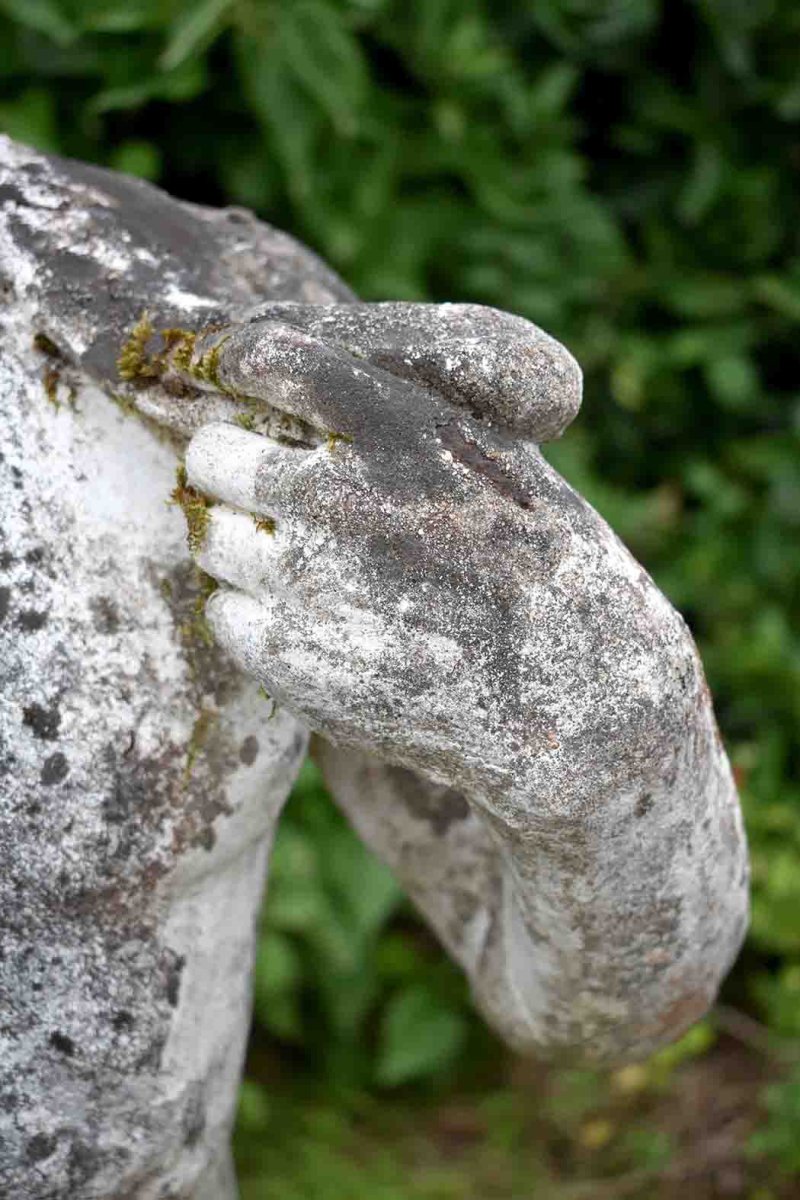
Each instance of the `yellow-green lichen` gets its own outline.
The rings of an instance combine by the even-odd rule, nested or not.
[[[203,353],[194,365],[191,373],[198,379],[216,385],[218,384],[218,374],[220,351],[220,346],[216,345]]]
[[[60,371],[55,367],[49,367],[45,369],[43,376],[43,384],[46,397],[49,403],[58,411],[60,408],[60,402],[58,398],[58,386],[60,379]]]
[[[254,431],[255,427],[255,419],[253,413],[241,412],[234,415],[234,423],[248,431]]]
[[[217,715],[215,711],[202,707],[194,723],[188,744],[185,772],[185,776],[188,781],[198,756],[202,751],[206,743],[211,729]]]
[[[196,573],[199,590],[199,594],[195,604],[195,611],[200,612],[203,610],[206,602],[211,595],[218,590],[219,585],[217,580],[206,572],[199,568],[196,568]]]
[[[196,593],[190,610],[179,625],[178,630],[184,646],[187,663],[191,678],[196,681],[201,670],[201,652],[214,646],[213,635],[205,614],[206,603],[209,597],[218,587],[217,581],[195,566]],[[165,594],[165,599],[174,604],[174,596]]]
[[[201,354],[200,358],[191,366],[190,373],[196,379],[208,383],[229,395],[235,395],[232,389],[228,388],[220,378],[219,371],[222,348],[229,337],[222,338],[207,350]],[[209,328],[205,333],[212,332]]]
[[[124,380],[130,382],[138,380],[155,378],[163,372],[163,362],[159,356],[150,354],[147,349],[147,345],[154,333],[152,322],[148,313],[144,312],[132,329],[118,356],[117,365],[119,376]]]
[[[117,361],[118,372],[122,379],[129,382],[141,382],[161,378],[170,367],[177,371],[205,379],[204,369],[199,370],[193,363],[197,334],[191,330],[170,327],[156,332],[149,314],[144,313],[133,328],[123,346]],[[148,349],[148,344],[155,335],[161,339],[161,349],[157,351]]]
[[[351,436],[340,432],[328,432],[326,441],[328,452],[334,453],[338,445],[343,444],[351,444],[353,440]]]
[[[107,394],[114,404],[127,416],[134,415],[137,411],[135,403],[132,397],[118,393],[109,391]]]
[[[59,395],[59,387],[62,383],[62,368],[56,365],[45,368],[42,378],[43,386],[46,398],[57,412],[62,408],[62,401]],[[77,389],[75,385],[67,380],[64,384],[66,388],[66,404],[73,412],[77,412]]]
[[[170,496],[171,501],[181,507],[186,521],[187,529],[187,543],[192,553],[197,553],[204,545],[210,521],[209,507],[210,503],[207,497],[189,485],[185,467],[181,465],[177,469],[176,485]]]
[[[190,625],[192,635],[198,638],[208,646],[213,645],[213,636],[208,622],[205,615],[206,604],[209,598],[219,587],[217,580],[197,567],[196,572],[199,591],[193,607],[193,612]]]
[[[185,373],[191,373],[191,366],[196,340],[196,334],[188,330],[177,328],[168,328],[161,331],[160,335],[164,346],[164,354],[169,356],[173,365],[176,369]]]

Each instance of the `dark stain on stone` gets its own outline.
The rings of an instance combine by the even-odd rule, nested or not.
[[[654,807],[654,799],[650,793],[644,792],[637,801],[634,811],[634,817],[641,818],[647,815]]]
[[[510,499],[521,508],[528,510],[534,507],[534,501],[530,494],[512,476],[510,470],[497,455],[488,453],[467,436],[455,419],[438,428],[439,440],[457,461],[485,479],[488,484],[498,493]]]
[[[13,205],[30,206],[30,203],[26,198],[22,190],[17,186],[8,182],[0,185],[0,206],[4,206],[9,203]]]
[[[0,570],[8,571],[14,564],[15,560],[13,554],[8,551],[3,551],[0,555]]]
[[[0,587],[0,623],[4,620],[8,613],[10,605],[11,591],[10,587]]]
[[[184,1146],[191,1147],[196,1145],[200,1140],[205,1129],[206,1117],[204,1098],[202,1084],[198,1082],[191,1085],[185,1109],[182,1118],[182,1129]]]
[[[60,714],[55,704],[51,709],[46,709],[37,702],[23,708],[23,724],[31,729],[34,736],[46,741],[51,741],[57,739],[61,718]]]
[[[43,331],[38,331],[33,338],[33,347],[42,354],[53,359],[64,361],[64,357],[57,344]]]
[[[727,807],[724,811],[721,818],[719,830],[720,834],[720,838],[726,853],[732,861],[735,861],[739,840],[732,807]]]
[[[46,759],[43,765],[40,777],[41,783],[46,786],[50,786],[60,782],[69,774],[69,766],[67,758],[61,751],[54,753]]]
[[[107,822],[115,825],[124,823],[130,815],[131,806],[131,796],[122,779],[118,777],[114,781],[109,794],[104,797],[102,807],[103,814]]]
[[[103,1156],[98,1152],[97,1148],[76,1137],[71,1143],[67,1164],[69,1183],[73,1190],[71,1194],[76,1195],[75,1189],[86,1183],[96,1175],[103,1165]]]
[[[49,1043],[55,1050],[67,1057],[73,1057],[75,1052],[75,1045],[72,1039],[58,1031],[55,1031],[50,1034]]]
[[[132,1014],[126,1010],[118,1010],[112,1015],[111,1022],[113,1028],[118,1032],[123,1032],[130,1031],[134,1025],[134,1019]]]
[[[186,960],[184,956],[170,952],[171,957],[167,964],[166,973],[165,993],[168,1002],[173,1009],[178,1005],[182,972],[185,966]]]
[[[48,1158],[54,1153],[57,1145],[57,1141],[56,1137],[47,1135],[42,1132],[33,1136],[28,1142],[25,1149],[25,1158],[28,1163],[36,1163]]]
[[[103,595],[91,598],[89,605],[94,617],[95,630],[103,634],[113,634],[119,629],[120,621],[120,615],[116,603],[110,598]]]
[[[209,852],[213,849],[216,842],[216,833],[210,825],[199,832],[195,840],[197,845]]]
[[[212,688],[216,706],[221,707],[242,687],[241,675],[232,670],[230,661],[215,642],[210,643],[198,632],[198,613],[204,600],[200,575],[194,565],[181,563],[166,578],[167,588],[163,576],[154,572],[152,577],[154,584],[165,597],[176,627],[180,634],[185,654],[194,679],[206,681],[204,686]],[[198,694],[198,704],[203,697]]]
[[[110,770],[109,790],[103,800],[102,808],[105,819],[112,825],[127,824],[129,832],[133,832],[131,823],[136,819],[139,829],[158,827],[163,820],[170,800],[176,749],[151,759],[140,759],[132,753],[136,738],[133,732],[132,740],[120,753],[115,745],[109,742],[103,753]]]
[[[163,1029],[152,1034],[151,1033],[149,1043],[144,1051],[135,1061],[134,1068],[137,1072],[142,1071],[147,1072],[160,1070],[164,1050],[167,1040],[167,1032]]]
[[[124,244],[132,256],[123,288],[100,262],[66,249],[44,229],[34,229],[13,210],[8,219],[14,239],[33,252],[37,262],[48,262],[51,277],[59,281],[60,312],[70,319],[79,311],[101,331],[83,358],[84,366],[101,379],[110,380],[116,376],[116,358],[124,331],[129,329],[159,290],[164,261],[179,264],[179,281],[186,290],[211,296],[228,282],[232,288],[235,284],[221,261],[226,247],[223,232],[213,223],[196,218],[183,204],[141,182],[83,164],[61,161],[47,182],[47,192],[63,198],[64,206],[87,208],[86,187],[107,197],[105,204],[91,204],[92,227],[99,244]],[[185,317],[179,307],[163,304],[157,318],[167,325],[180,324]],[[147,262],[133,256],[139,246],[151,251]],[[210,321],[222,315],[222,309],[208,311]],[[30,194],[20,206],[21,213],[31,206]],[[33,177],[32,167],[24,167],[27,178]]]
[[[248,735],[241,744],[239,752],[240,759],[243,764],[249,766],[255,762],[258,755],[259,745],[257,738],[253,735]]]
[[[435,833],[440,836],[446,834],[454,823],[465,820],[471,814],[468,803],[462,794],[452,789],[441,787],[422,780],[411,771],[405,768],[392,766],[387,768],[388,773],[403,802],[411,814],[417,818],[428,822]]]
[[[34,632],[40,629],[46,625],[48,620],[48,614],[44,612],[37,612],[34,610],[27,610],[20,612],[17,618],[17,626],[25,632]]]
[[[168,868],[166,863],[153,857],[155,837],[169,830],[171,855],[176,858],[191,848],[212,849],[215,843],[214,821],[220,815],[232,812],[220,780],[238,763],[238,746],[225,736],[217,740],[212,730],[206,749],[219,773],[210,779],[208,771],[197,769],[191,778],[187,778],[185,767],[185,747],[170,745],[156,756],[141,758],[135,751],[135,739],[131,738],[128,746],[121,748],[110,742],[103,752],[109,775],[102,803],[103,817],[114,830],[113,850],[107,862],[113,875],[122,870],[126,862],[149,863],[141,878],[150,891]]]
[[[38,565],[43,561],[44,555],[44,549],[41,547],[36,547],[26,552],[25,557],[26,562],[31,565]]]

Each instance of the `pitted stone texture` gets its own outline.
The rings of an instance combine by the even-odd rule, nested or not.
[[[351,298],[351,293],[321,261],[287,235],[261,223],[243,209],[212,210],[178,201],[143,181],[75,161],[45,157],[0,135],[0,196],[5,234],[3,274],[19,299],[26,292],[37,300],[44,332],[88,373],[108,383],[116,378],[116,360],[127,333],[146,310],[161,327],[205,324],[264,299],[324,303]]]
[[[258,307],[249,320],[287,323],[399,377],[427,387],[447,401],[522,437],[539,443],[558,437],[579,412],[583,379],[577,362],[560,343],[522,317],[480,305],[396,303],[329,305],[272,304]]]
[[[11,602],[0,632],[0,735],[5,759],[0,814],[0,867],[2,1049],[0,1053],[0,1191],[8,1196],[77,1198],[188,1195],[216,1149],[227,1144],[247,1026],[254,915],[261,895],[270,830],[304,752],[305,737],[286,713],[268,722],[269,707],[218,653],[195,647],[179,633],[194,604],[193,570],[186,560],[180,515],[165,505],[174,471],[173,454],[95,390],[81,390],[78,413],[52,411],[35,376],[4,351],[1,362],[3,571]],[[46,618],[36,630],[20,628],[18,615],[33,608]],[[260,749],[251,766],[242,762],[240,748],[249,737]]]

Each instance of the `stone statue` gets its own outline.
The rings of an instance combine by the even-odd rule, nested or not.
[[[236,1195],[228,1142],[248,1023],[254,933],[273,829],[314,732],[314,752],[334,797],[365,841],[389,864],[471,983],[476,1005],[499,1034],[520,1051],[593,1064],[636,1058],[680,1034],[708,1008],[747,925],[747,860],[737,797],[690,632],[603,520],[546,464],[537,443],[560,434],[580,406],[580,369],[562,346],[523,319],[473,305],[362,304],[311,252],[239,209],[213,211],[176,200],[137,180],[45,156],[0,138],[0,1088],[0,1193],[30,1200],[227,1199]]]

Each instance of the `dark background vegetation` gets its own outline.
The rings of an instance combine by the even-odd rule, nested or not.
[[[39,0],[0,0],[0,127],[21,140],[144,176],[193,201],[243,204],[315,246],[366,298],[471,299],[523,313],[565,341],[585,367],[586,397],[583,416],[549,456],[609,519],[687,617],[699,640],[743,795],[752,847],[754,912],[751,936],[714,1015],[651,1062],[611,1073],[556,1072],[506,1056],[472,1013],[464,986],[385,872],[354,839],[307,768],[280,830],[258,964],[255,1024],[237,1137],[241,1178],[247,1200],[565,1200],[569,1197],[736,1197],[763,1200],[800,1195],[800,639],[797,622],[800,574],[800,283],[798,179],[800,165],[800,7],[792,0]]]

